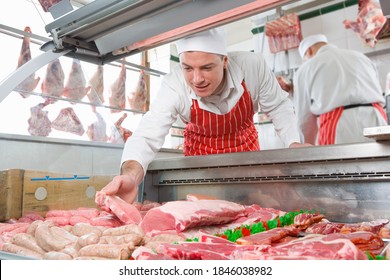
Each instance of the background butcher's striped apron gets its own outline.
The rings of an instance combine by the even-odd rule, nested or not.
[[[239,100],[228,114],[220,115],[201,109],[197,101],[192,99],[191,116],[190,122],[186,126],[184,133],[184,154],[187,156],[237,152],[250,151],[255,151],[260,150],[257,131],[254,125],[253,119],[254,113],[252,100],[250,95],[246,88],[245,83],[242,82],[244,92]]]
[[[336,130],[338,122],[342,114],[346,107],[339,107],[331,111],[324,114],[320,115],[319,124],[320,125],[318,139],[318,145],[328,145],[335,144],[336,134]],[[372,103],[371,105],[380,112],[380,113],[387,122],[387,117],[386,113],[383,108],[379,103]]]

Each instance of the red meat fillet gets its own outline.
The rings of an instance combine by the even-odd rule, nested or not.
[[[133,205],[126,202],[120,198],[116,196],[109,196],[101,192],[97,192],[96,195],[95,201],[102,210],[113,213],[122,223],[127,224],[139,224],[142,219],[141,215],[138,209]]]
[[[245,207],[236,203],[222,200],[200,200],[198,201],[176,201],[168,202],[161,206],[149,210],[141,223],[141,226],[145,233],[155,230],[159,231],[168,230],[175,230],[180,233],[186,229],[198,226],[223,224],[228,223],[236,219],[245,215]]]
[[[292,227],[288,228],[286,227],[284,228],[276,228],[266,231],[239,238],[236,242],[239,244],[246,245],[253,245],[251,244],[259,245],[263,244],[267,245],[271,245],[271,243],[276,242],[287,236],[292,236],[297,237],[299,234],[299,229],[296,229]]]

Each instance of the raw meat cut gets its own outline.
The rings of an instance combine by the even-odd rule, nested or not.
[[[379,231],[378,235],[383,238],[390,238],[390,223],[387,224],[379,230]]]
[[[138,209],[133,205],[126,202],[120,198],[116,196],[109,196],[99,191],[96,194],[95,201],[102,210],[110,212],[114,214],[122,223],[127,224],[139,224],[142,219],[141,215]]]
[[[343,223],[334,223],[327,221],[321,221],[323,222],[316,223],[309,226],[305,231],[306,233],[319,234],[323,234],[338,233],[344,225]]]
[[[375,46],[378,40],[377,37],[380,32],[386,23],[386,17],[384,17],[383,13],[379,4],[377,1],[369,0],[358,0],[358,13],[356,21],[348,20],[344,20],[343,23],[346,29],[352,29],[360,38],[364,44],[371,47]]]
[[[307,228],[311,225],[315,223],[317,223],[323,219],[324,217],[323,215],[319,214],[301,213],[294,217],[294,225],[295,227],[301,229],[299,230],[303,230]]]
[[[41,6],[45,12],[48,12],[50,7],[62,1],[63,0],[38,0]]]
[[[249,206],[245,206],[245,215],[234,220],[228,223],[219,225],[203,226],[201,227],[202,231],[211,234],[220,234],[229,229],[234,229],[243,225],[252,225],[259,222],[263,222],[277,218],[279,216],[284,216],[285,212],[271,208],[263,208],[258,205],[254,204]],[[193,238],[198,237],[199,232],[199,228],[191,228],[182,232],[189,238]]]
[[[364,231],[371,232],[377,234],[381,228],[385,225],[389,223],[389,219],[378,219],[380,220],[376,220],[369,222],[365,222],[350,224],[344,224],[342,228],[340,230],[341,233],[350,233],[358,231]]]
[[[89,89],[89,87],[86,87],[86,82],[83,71],[81,67],[81,62],[77,59],[73,59],[72,66],[63,92],[63,96],[69,99],[71,99],[71,101],[80,101],[86,96],[87,92]]]
[[[303,238],[296,239],[290,242],[270,247],[265,251],[259,252],[242,251],[236,255],[236,258],[241,259],[251,259],[274,260],[312,260],[316,259],[318,260],[322,259],[327,260],[366,260],[367,256],[348,239],[342,239],[326,240],[326,236],[309,235]]]
[[[85,131],[81,122],[74,111],[73,108],[69,107],[67,108],[61,109],[60,113],[52,123],[52,128],[56,129],[57,130],[71,133],[76,134],[80,136],[84,134]]]
[[[146,82],[145,78],[145,74],[143,70],[140,71],[139,79],[137,83],[136,88],[131,92],[127,98],[131,109],[139,111],[146,111],[147,91]]]
[[[110,85],[109,92],[109,105],[113,107],[118,108],[125,109],[126,99],[125,93],[126,89],[126,70],[125,65],[123,62],[121,65],[121,69],[118,78]],[[112,113],[119,112],[121,111],[113,108],[111,110]]]
[[[123,127],[122,126],[123,121],[127,118],[127,113],[123,113],[122,117],[120,117],[115,123],[115,127],[114,125],[111,129],[111,134],[109,138],[109,142],[112,143],[125,143],[128,138],[132,135],[132,131]]]
[[[266,23],[265,28],[265,34],[268,38],[269,46],[271,53],[275,53],[291,49],[298,47],[302,39],[302,35],[300,22],[297,14],[291,13],[292,14],[287,14],[276,20]]]
[[[178,232],[184,231],[186,229],[199,226],[225,224],[245,215],[245,207],[236,203],[222,200],[199,200],[197,201],[174,201],[168,202],[159,207],[156,207],[148,211],[144,217],[140,225],[146,233],[150,232],[154,230],[160,231],[169,230],[175,230]]]
[[[246,252],[251,252],[257,254],[261,254],[265,251],[271,246],[267,245],[241,245],[225,243],[214,243],[192,242],[180,242],[182,243],[175,244],[163,243],[155,249],[157,254],[167,255],[175,259],[184,260],[223,260],[236,259],[235,254],[239,255],[241,251]]]
[[[91,103],[96,105],[100,105],[104,103],[104,94],[103,96],[104,90],[104,68],[102,65],[98,65],[96,70],[92,77],[89,79],[88,83],[89,89],[87,95],[88,98]]]
[[[34,73],[29,76],[15,88],[15,92],[17,90],[24,99],[30,95],[28,93],[33,91],[37,86],[40,80],[40,77],[35,78],[35,73]],[[17,69],[18,68],[20,67],[24,64],[30,60],[31,60],[30,40],[30,36],[24,36],[23,39],[20,55],[18,59]],[[31,28],[27,26],[26,26],[24,30],[24,32],[31,33]]]
[[[334,240],[337,239],[347,239],[349,240],[357,246],[360,250],[365,251],[370,251],[379,250],[383,247],[384,243],[383,241],[378,235],[371,232],[359,231],[355,232],[346,234],[338,233],[329,234],[324,236],[323,240],[328,241]]]
[[[63,93],[64,89],[64,81],[65,77],[64,72],[59,59],[56,59],[48,64],[45,77],[42,82],[41,86],[42,96],[55,97],[61,97]],[[57,100],[56,99],[46,98],[50,102],[48,103],[53,103]]]
[[[259,245],[263,244],[266,245],[270,245],[274,242],[276,242],[287,236],[291,236],[298,237],[300,230],[292,227],[285,227],[283,228],[276,228],[255,234],[254,234],[237,239],[236,243],[238,244],[245,245]]]
[[[28,120],[28,131],[30,135],[37,136],[43,136],[45,137],[49,135],[52,130],[51,127],[51,122],[48,117],[48,111],[44,111],[43,109],[46,105],[45,103],[42,103],[30,108],[31,115],[29,119]]]

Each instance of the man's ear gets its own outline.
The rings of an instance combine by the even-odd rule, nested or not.
[[[227,69],[228,61],[228,56],[224,56],[223,61],[223,65],[224,69]]]

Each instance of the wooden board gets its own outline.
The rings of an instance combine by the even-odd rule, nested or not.
[[[23,208],[22,215],[32,212],[43,214],[52,209],[65,210],[76,209],[80,207],[96,207],[95,198],[95,192],[101,190],[106,184],[112,180],[112,176],[94,176],[76,175],[52,173],[37,171],[25,171],[23,183]]]
[[[18,169],[11,169],[7,170],[0,171],[0,221],[4,221],[15,217],[19,218],[22,214],[22,208],[23,186],[23,178],[24,170]]]
[[[95,197],[95,193],[100,190],[108,183],[112,180],[113,176],[92,176],[76,174],[66,174],[17,169],[0,171],[0,222],[6,221],[12,218],[17,219],[29,213],[38,213],[44,216],[47,211],[55,209],[64,210],[76,209],[80,207],[96,208]]]

